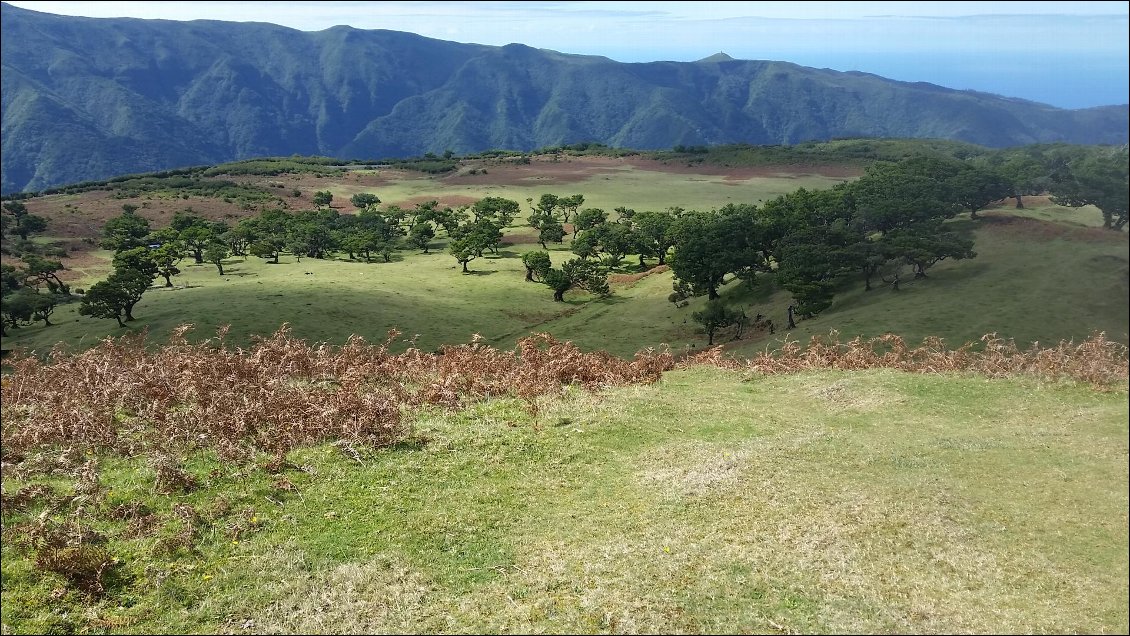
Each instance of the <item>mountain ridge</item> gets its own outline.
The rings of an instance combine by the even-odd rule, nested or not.
[[[427,152],[469,153],[492,149],[524,150],[588,141],[642,150],[727,143],[788,144],[841,137],[944,138],[993,147],[1055,142],[1092,144],[1127,143],[1128,105],[1068,110],[1028,101],[918,82],[902,82],[863,72],[842,72],[777,61],[736,60],[722,53],[694,62],[619,63],[604,57],[561,53],[515,43],[500,47],[444,41],[398,31],[358,29],[343,25],[312,33],[266,23],[79,18],[40,13],[2,4],[2,192],[8,193],[124,174],[266,156],[301,154],[355,159],[418,156]]]

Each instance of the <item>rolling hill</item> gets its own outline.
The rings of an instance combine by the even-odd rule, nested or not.
[[[586,141],[642,149],[731,143],[780,144],[853,136],[951,139],[998,147],[1045,142],[1126,143],[1128,124],[1127,105],[1071,111],[1011,98],[920,83],[900,82],[865,73],[809,68],[785,62],[736,60],[716,55],[697,62],[618,63],[603,57],[570,55],[516,44],[498,47],[448,42],[401,32],[336,27],[318,32],[304,32],[263,23],[75,18],[28,11],[4,4],[2,8],[2,170],[0,190],[8,194],[117,175],[260,156],[300,154],[355,158],[407,157],[432,152],[468,153],[497,148],[521,150]]]

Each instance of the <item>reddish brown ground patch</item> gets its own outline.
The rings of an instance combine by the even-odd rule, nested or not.
[[[138,197],[116,198],[106,191],[96,191],[75,195],[54,195],[32,198],[25,201],[30,213],[42,215],[49,220],[48,235],[60,238],[98,238],[106,221],[121,214],[123,205],[130,204],[138,207],[137,213],[148,220],[154,228],[167,226],[175,212],[191,208],[193,213],[210,220],[224,220],[230,222],[257,214],[259,209],[241,210],[239,203],[228,203],[221,199],[197,197],[181,198]]]
[[[653,159],[640,156],[625,158],[631,166],[641,170],[679,174],[689,174],[715,176],[722,176],[725,181],[741,181],[753,178],[780,177],[793,177],[807,175],[815,175],[836,178],[848,178],[861,176],[864,170],[855,166],[812,164],[808,165],[770,166],[732,166],[705,164],[689,164],[684,161],[664,160]]]
[[[676,174],[691,174],[723,177],[724,182],[735,182],[762,177],[789,177],[805,175],[817,175],[835,178],[859,177],[863,172],[859,167],[836,165],[759,166],[730,166],[699,164],[689,165],[685,162],[657,160],[636,155],[621,157],[585,156],[563,156],[555,160],[549,156],[531,157],[528,165],[508,159],[493,159],[464,162],[457,173],[441,178],[444,183],[454,185],[528,185],[532,183],[551,185],[578,183],[602,174],[612,174],[625,169],[629,169]]]
[[[419,178],[421,173],[397,169],[381,169],[375,172],[349,170],[345,174],[332,176],[320,176],[312,173],[286,174],[274,176],[253,175],[219,176],[240,183],[248,183],[269,189],[274,188],[280,189],[280,197],[289,198],[293,189],[303,190],[303,196],[308,202],[314,191],[324,190],[333,185],[353,186],[360,188],[376,188],[412,178]]]
[[[404,200],[395,201],[396,204],[405,209],[410,209],[414,207],[418,204],[425,203],[434,200],[438,200],[440,208],[447,207],[457,208],[463,206],[471,206],[479,200],[465,195],[444,195],[439,197],[423,196],[412,197]]]
[[[651,275],[668,271],[669,267],[666,265],[656,265],[645,271],[633,274],[613,274],[608,276],[608,282],[612,284],[631,284]]]
[[[540,242],[538,233],[533,231],[524,231],[505,235],[503,241],[504,244],[512,245],[525,244],[539,244]]]
[[[1117,232],[1099,227],[1082,227],[1038,219],[1013,216],[1008,211],[1000,212],[990,211],[979,215],[977,222],[990,231],[1006,233],[1010,235],[1031,239],[1046,240],[1061,238],[1094,243],[1125,242],[1128,235],[1124,232]]]
[[[459,171],[442,179],[444,183],[454,185],[529,185],[533,183],[552,185],[582,182],[597,175],[614,173],[631,166],[627,158],[601,157],[561,157],[555,161],[549,156],[534,156],[527,165],[507,159],[488,159],[463,163]],[[469,174],[472,169],[480,170],[477,174]]]

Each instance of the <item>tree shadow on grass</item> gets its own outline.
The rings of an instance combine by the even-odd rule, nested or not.
[[[462,274],[467,275],[483,276],[490,275],[497,273],[496,271],[490,270],[492,271],[474,270],[470,270],[466,272],[462,272]]]

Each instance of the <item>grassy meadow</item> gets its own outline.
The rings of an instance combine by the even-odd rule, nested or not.
[[[150,344],[162,343],[183,323],[196,325],[189,340],[203,340],[228,324],[227,343],[249,348],[287,322],[295,339],[342,345],[355,333],[375,343],[397,328],[396,354],[414,348],[449,375],[411,375],[412,351],[374,371],[356,350],[310,354],[327,366],[315,368],[285,347],[226,358],[171,355],[114,385],[137,358],[125,348],[60,362],[69,383],[5,378],[1,633],[1126,633],[1130,628],[1126,360],[1083,358],[1120,379],[1100,390],[1081,379],[992,378],[968,372],[911,373],[882,368],[763,374],[748,366],[683,363],[651,383],[578,382],[567,359],[544,359],[553,390],[532,397],[516,385],[475,385],[474,346],[427,357],[441,346],[481,341],[505,351],[537,331],[622,357],[666,344],[674,354],[702,352],[708,340],[691,317],[705,299],[680,308],[668,301],[673,275],[663,267],[640,272],[634,255],[610,279],[610,298],[572,291],[558,304],[547,286],[525,281],[521,254],[538,248],[522,211],[500,252],[471,261],[466,275],[438,238],[428,254],[400,250],[391,261],[229,258],[220,277],[214,265],[183,261],[173,289],[150,287],[127,326],[77,315],[78,302],[58,307],[50,321],[9,331],[3,348],[88,350],[104,338],[148,331]],[[1021,346],[1083,340],[1098,330],[1117,343],[1130,343],[1130,250],[1127,233],[1104,231],[1097,209],[1056,207],[1043,197],[1029,197],[1024,211],[1005,205],[949,222],[975,238],[976,259],[940,262],[925,279],[864,291],[861,277],[846,284],[826,313],[786,330],[789,295],[764,275],[754,287],[733,280],[720,290],[726,302],[773,319],[777,330],[716,335],[726,354],[741,358],[838,330],[841,340],[895,333],[913,343],[938,336],[953,348],[992,332]],[[501,196],[515,200],[582,193],[587,207],[710,209],[734,202],[758,203],[799,187],[826,188],[844,178],[768,171],[740,177],[651,170],[601,161],[599,168],[565,183],[536,178],[492,185],[467,178],[408,177],[377,187],[304,175],[302,198],[330,188],[338,205],[357,191],[374,192],[386,203]],[[69,262],[72,287],[86,287],[109,274],[111,253],[94,250]],[[395,419],[405,436],[373,449],[348,432],[366,417]],[[300,408],[336,423],[271,457],[272,431],[316,430]],[[597,376],[621,363],[595,354],[586,364]],[[251,450],[224,458],[221,431]],[[567,241],[549,246],[554,265],[572,258]],[[48,422],[37,444],[19,421]],[[82,401],[97,379],[126,393],[91,389],[97,407]],[[62,194],[77,219],[85,200]],[[113,443],[92,438],[101,428],[114,429]],[[103,195],[103,212],[121,204]]]
[[[242,345],[289,322],[298,337],[341,344],[352,334],[379,341],[394,327],[425,350],[469,341],[476,332],[493,345],[507,347],[532,332],[546,331],[589,350],[602,349],[626,357],[643,348],[667,345],[677,352],[704,347],[707,341],[690,315],[704,303],[702,297],[679,309],[667,300],[673,279],[669,270],[638,277],[635,256],[629,256],[612,284],[613,296],[597,300],[582,292],[569,292],[564,303],[555,303],[547,286],[525,281],[520,254],[537,248],[529,228],[516,224],[507,231],[513,244],[470,263],[471,274],[462,274],[457,262],[445,251],[446,239],[434,240],[429,254],[401,250],[390,263],[283,257],[279,265],[253,257],[228,259],[222,278],[213,265],[183,261],[173,289],[151,287],[138,305],[128,330],[147,329],[158,343],[180,323],[196,324],[198,337],[208,337],[219,325],[232,324],[230,342]],[[764,275],[753,289],[737,280],[722,288],[722,298],[754,315],[760,312],[774,321],[777,332],[751,331],[735,342],[727,331],[718,340],[736,355],[748,355],[791,339],[801,341],[836,330],[847,337],[896,333],[915,343],[927,336],[940,336],[953,347],[993,332],[1022,345],[1084,339],[1097,330],[1122,343],[1129,342],[1128,235],[1100,230],[1101,218],[1096,210],[1064,208],[1033,197],[1026,210],[998,207],[973,222],[963,215],[951,224],[975,236],[977,258],[939,263],[925,280],[905,281],[897,294],[876,280],[876,288],[865,293],[861,277],[846,285],[828,311],[787,331],[786,309],[792,297]],[[82,349],[103,337],[125,333],[112,321],[79,317],[76,303],[59,307],[46,328],[41,323],[11,331],[4,348],[28,347],[45,352],[59,342]],[[86,278],[73,284],[84,287],[108,274],[110,253],[98,252],[82,266]],[[549,247],[556,265],[572,257],[567,240]],[[577,184],[576,191],[587,192],[586,184]]]
[[[708,367],[669,372],[658,383],[590,393],[571,391],[531,412],[515,399],[492,399],[456,412],[420,411],[412,423],[419,443],[349,456],[328,445],[292,452],[283,474],[235,470],[204,455],[184,464],[202,485],[188,494],[157,495],[152,467],[139,458],[104,457],[99,464],[105,501],[88,510],[119,510],[133,506],[154,511],[157,532],[129,539],[108,516],[100,524],[116,562],[106,595],[93,602],[32,571],[13,540],[3,543],[3,632],[212,633],[914,633],[1127,632],[1127,403],[1124,392],[1098,393],[1084,386],[961,375],[917,375],[884,370],[765,376]],[[193,550],[166,548],[188,522],[197,527]],[[5,528],[31,521],[39,511],[34,507],[4,514]],[[5,492],[30,484],[6,475]]]

